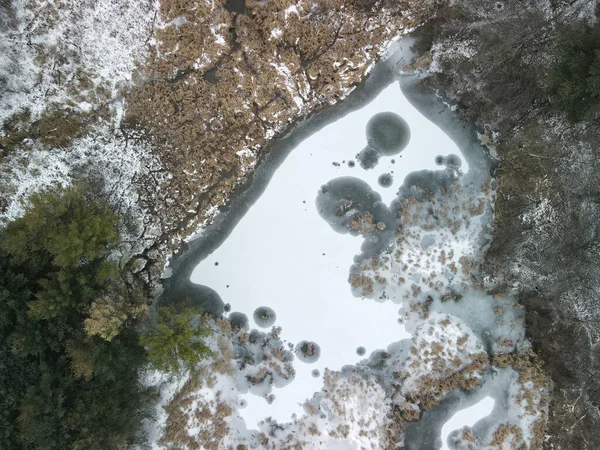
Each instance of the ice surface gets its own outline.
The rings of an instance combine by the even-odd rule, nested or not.
[[[447,439],[449,435],[452,431],[457,430],[465,426],[471,427],[480,419],[489,415],[492,411],[494,407],[495,401],[492,397],[487,396],[474,405],[457,412],[446,422],[442,428],[442,450],[449,450]]]
[[[192,282],[204,284],[216,290],[225,303],[231,303],[233,311],[239,311],[251,317],[257,308],[266,306],[273,309],[278,317],[274,325],[282,328],[281,339],[295,345],[304,340],[320,345],[321,353],[319,360],[308,365],[295,359],[296,379],[284,389],[274,389],[275,399],[271,406],[262,398],[247,394],[247,406],[239,411],[249,427],[270,416],[281,422],[289,421],[293,413],[302,414],[301,404],[321,388],[321,379],[310,375],[313,370],[338,369],[363,359],[355,352],[358,347],[365,347],[367,354],[407,337],[404,327],[398,323],[398,306],[390,302],[380,303],[353,297],[348,282],[348,266],[359,252],[363,238],[334,232],[318,214],[315,205],[315,197],[323,185],[338,177],[355,177],[367,183],[389,206],[408,173],[422,169],[436,170],[435,155],[461,154],[459,149],[443,132],[424,117],[406,100],[398,84],[394,83],[384,90],[370,104],[338,120],[302,142],[287,158],[274,174],[266,190],[219,248],[197,266],[191,278]],[[371,117],[383,112],[396,114],[406,121],[410,130],[410,140],[401,153],[390,156],[381,155],[376,170],[367,170],[348,164],[367,144],[366,127]],[[392,187],[381,188],[377,180],[382,173],[393,174]],[[468,170],[468,164],[463,160],[462,170]]]

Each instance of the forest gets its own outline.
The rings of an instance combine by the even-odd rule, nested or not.
[[[148,300],[142,288],[127,281],[127,271],[110,258],[111,253],[119,244],[118,217],[107,203],[81,182],[72,187],[40,192],[34,195],[24,216],[8,225],[0,234],[0,450],[29,448],[44,449],[115,449],[143,442],[143,419],[151,419],[156,394],[142,383],[144,372],[155,368],[176,374],[180,369],[180,363],[193,364],[209,352],[200,338],[208,332],[197,323],[202,311],[187,307],[180,311],[173,307],[160,310],[153,320]]]

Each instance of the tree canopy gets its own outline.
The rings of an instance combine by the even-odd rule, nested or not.
[[[191,369],[210,353],[210,350],[201,339],[210,334],[210,330],[202,326],[201,322],[202,310],[188,305],[184,301],[184,306],[177,308],[173,306],[166,306],[159,309],[157,315],[157,321],[148,331],[141,335],[141,343],[147,347],[150,362],[156,369],[168,372],[179,373],[182,366]]]
[[[150,416],[153,394],[140,383],[140,375],[147,363],[147,355],[140,343],[135,324],[145,309],[145,300],[125,284],[116,264],[107,259],[111,251],[119,242],[116,216],[105,202],[89,193],[83,184],[68,188],[39,193],[33,196],[24,216],[0,231],[0,450],[25,449],[116,449],[141,440],[141,420]],[[114,307],[106,319],[107,305]],[[113,304],[102,299],[111,299]]]

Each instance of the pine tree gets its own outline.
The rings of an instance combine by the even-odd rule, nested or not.
[[[156,368],[163,371],[174,373],[179,373],[182,365],[191,370],[205,357],[210,354],[210,350],[201,338],[210,335],[210,330],[202,326],[200,322],[203,310],[186,305],[179,311],[174,306],[160,308],[157,314],[158,322],[140,337],[140,341],[147,349],[150,363]]]

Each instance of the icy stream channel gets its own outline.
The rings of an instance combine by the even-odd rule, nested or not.
[[[448,437],[452,431],[460,429],[465,426],[471,427],[480,419],[489,415],[494,408],[495,400],[488,396],[478,402],[474,405],[466,408],[457,412],[446,422],[442,428],[442,450],[449,450],[447,441]]]
[[[451,139],[416,110],[407,100],[396,82],[386,88],[371,102],[331,124],[302,142],[275,172],[266,190],[240,221],[225,242],[197,266],[190,281],[206,285],[218,292],[224,302],[231,304],[232,311],[243,313],[248,319],[250,328],[260,328],[252,316],[258,307],[269,307],[277,314],[274,326],[281,327],[281,338],[294,347],[302,341],[315,342],[321,350],[317,361],[306,363],[296,356],[294,361],[295,379],[285,387],[273,389],[275,399],[270,406],[264,398],[269,390],[257,388],[245,395],[240,414],[250,429],[268,416],[285,423],[293,414],[302,415],[301,404],[323,386],[321,378],[325,368],[337,370],[348,364],[355,364],[376,350],[385,349],[390,344],[411,336],[399,322],[399,305],[389,302],[381,302],[353,297],[348,281],[348,265],[360,251],[362,238],[333,232],[329,224],[318,214],[315,197],[324,184],[339,177],[354,177],[364,181],[380,196],[383,203],[389,206],[407,175],[415,170],[440,170],[440,156],[459,155],[460,151]],[[366,169],[373,163],[362,153],[357,161],[357,155],[367,147],[366,129],[370,119],[380,113],[395,113],[407,122],[411,139],[400,153],[383,152],[374,168]],[[460,157],[463,172],[469,170],[465,160]],[[243,383],[238,383],[238,389],[244,393]],[[387,124],[382,123],[385,134]]]

